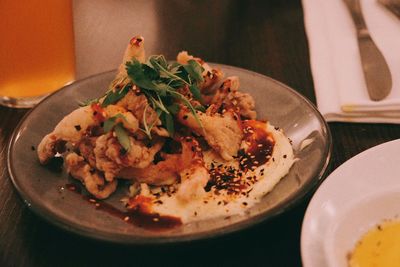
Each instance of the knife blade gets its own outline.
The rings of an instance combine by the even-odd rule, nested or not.
[[[370,99],[374,101],[378,101],[383,99],[390,93],[392,86],[392,77],[388,66],[384,57],[370,36],[368,29],[363,17],[360,2],[359,0],[344,0],[347,6],[355,25],[361,59],[361,63]]]
[[[377,1],[381,4],[394,14],[400,19],[400,0],[379,0]]]

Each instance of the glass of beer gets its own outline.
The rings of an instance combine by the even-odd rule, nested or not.
[[[75,62],[72,17],[72,0],[0,0],[0,34],[1,38],[0,45],[0,104],[11,107],[24,108],[32,107],[47,95],[74,80],[75,74]]]

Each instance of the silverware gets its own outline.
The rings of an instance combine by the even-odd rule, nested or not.
[[[361,59],[362,66],[370,99],[376,101],[382,100],[390,93],[392,86],[392,79],[390,71],[386,62],[382,54],[371,38],[362,14],[361,6],[359,0],[344,0],[350,12],[354,22],[356,30]]]
[[[400,0],[379,0],[377,1],[381,4],[394,14],[400,19]]]

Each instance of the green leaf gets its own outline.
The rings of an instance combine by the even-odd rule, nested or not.
[[[162,55],[153,55],[149,57],[148,62],[155,68],[159,70],[161,70],[157,68],[159,68],[160,67],[164,69],[168,69],[168,63],[164,56]]]
[[[113,104],[117,102],[125,96],[129,91],[132,85],[133,84],[126,84],[123,89],[116,91],[109,91],[106,96],[101,105],[103,107],[105,107],[111,104]]]
[[[174,115],[176,115],[179,111],[180,108],[178,104],[176,103],[174,103],[172,104],[167,107],[168,111]]]
[[[204,113],[205,111],[206,113],[206,108],[204,106],[200,105],[201,106],[196,106],[195,109]]]
[[[144,74],[149,80],[155,80],[159,78],[159,75],[157,71],[150,66],[146,64],[141,64]]]
[[[204,69],[197,61],[193,60],[189,60],[187,65],[185,65],[183,66],[190,76],[198,82],[202,82],[203,80],[202,73],[204,70]]]
[[[166,128],[171,138],[172,136],[173,138],[175,131],[174,122],[173,118],[171,114],[165,114],[165,116]]]
[[[196,110],[187,98],[183,95],[177,92],[173,91],[172,90],[171,94],[175,95],[175,97],[181,100],[189,109],[195,118],[196,122],[198,123],[201,128],[203,128],[203,126],[196,112]]]
[[[149,95],[148,98],[152,104],[153,108],[156,109],[158,108],[159,109],[166,113],[170,113],[169,112],[165,106],[160,96],[159,95],[155,96],[159,99],[158,100],[154,98],[155,97]]]
[[[149,79],[145,74],[141,64],[137,59],[133,58],[132,62],[127,62],[126,65],[126,69],[129,76],[133,82],[135,84],[141,88],[141,89],[145,89],[153,91],[161,95],[165,95],[166,94],[166,90],[172,90],[174,89],[165,84],[159,84],[154,81]]]
[[[127,132],[123,127],[121,123],[118,123],[114,128],[115,133],[117,137],[118,141],[121,145],[126,151],[129,151],[131,146],[130,143],[129,136]]]
[[[103,129],[105,133],[107,133],[112,130],[112,129],[115,125],[115,118],[110,118],[106,120],[105,120],[103,125]]]
[[[160,77],[173,80],[182,82],[184,84],[188,84],[187,82],[175,74],[169,71],[168,70],[168,65],[164,65],[167,64],[164,57],[162,55],[162,59],[164,59],[160,61],[153,59],[155,58],[150,58],[150,60],[149,60],[153,66],[153,67],[159,71]]]
[[[126,62],[126,68],[128,75],[132,82],[141,88],[151,105],[156,111],[164,126],[169,132],[172,137],[175,130],[173,118],[179,110],[179,105],[175,102],[179,101],[189,108],[199,125],[203,127],[196,113],[196,110],[187,98],[175,90],[187,85],[192,93],[194,98],[200,100],[201,98],[200,90],[197,86],[196,82],[201,81],[203,69],[200,64],[193,60],[188,62],[188,64],[184,66],[178,63],[169,64],[161,54],[156,56],[151,56],[146,64],[140,63],[137,59],[133,58],[131,62]],[[151,140],[151,128],[155,125],[148,125],[145,115],[143,122],[144,129],[142,130]]]
[[[196,84],[193,84],[189,86],[189,89],[193,96],[196,100],[200,101],[202,100],[202,96],[201,95],[200,90],[197,86]]]
[[[108,91],[100,97],[92,99],[88,99],[84,101],[82,101],[78,103],[81,107],[90,105],[94,103],[98,103],[100,100],[102,98],[108,94],[110,92]]]
[[[104,121],[103,128],[104,132],[107,133],[112,130],[116,123],[116,119],[119,118],[121,118],[126,121],[126,118],[121,114],[116,114],[115,116],[111,117]]]

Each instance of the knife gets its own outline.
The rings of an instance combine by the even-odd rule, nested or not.
[[[400,0],[379,0],[377,1],[381,4],[394,14],[400,19]]]
[[[390,92],[392,87],[392,77],[388,66],[382,54],[372,39],[370,35],[363,17],[360,2],[359,0],[344,0],[349,10],[355,25],[361,59],[362,66],[370,100],[377,101],[384,99]]]

